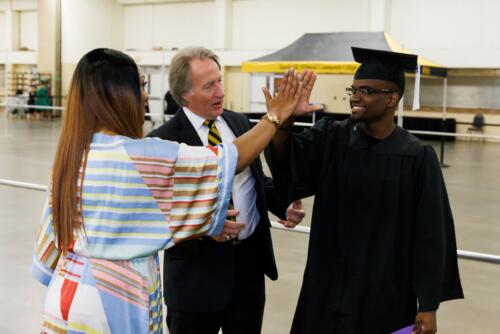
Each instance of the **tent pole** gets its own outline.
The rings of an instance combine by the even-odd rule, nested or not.
[[[443,89],[443,99],[442,120],[442,126],[441,130],[442,132],[446,132],[446,120],[447,98],[447,77],[444,78]],[[440,164],[442,168],[446,168],[450,166],[444,163],[444,155],[445,137],[441,135],[440,159]]]
[[[247,110],[245,111],[249,112],[252,111],[251,108],[252,91],[252,87],[254,75],[251,73],[249,78],[248,93],[248,101]]]
[[[243,103],[244,99],[244,85],[245,79],[247,79],[249,78],[249,74],[246,74],[242,72],[240,72],[240,93],[239,110],[237,111],[243,111],[244,113],[244,107]]]
[[[443,115],[443,119],[446,119],[447,105],[447,77],[444,78],[443,91],[443,109],[442,111]]]

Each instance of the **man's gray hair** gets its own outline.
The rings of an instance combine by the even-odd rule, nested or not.
[[[183,99],[182,95],[189,91],[192,87],[192,83],[190,67],[190,62],[194,59],[198,59],[203,60],[208,59],[212,59],[221,70],[221,66],[217,55],[207,48],[201,47],[186,47],[188,48],[181,49],[172,59],[169,72],[169,85],[172,96],[180,106],[185,106],[187,102]]]

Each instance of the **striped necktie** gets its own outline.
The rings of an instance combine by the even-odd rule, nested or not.
[[[203,124],[209,128],[208,139],[208,144],[212,146],[215,146],[221,144],[222,142],[221,136],[216,126],[215,121],[216,120],[205,120]]]
[[[205,120],[203,124],[209,128],[208,137],[208,144],[212,146],[214,146],[218,145],[222,143],[222,139],[220,134],[216,126],[215,121],[216,120]],[[231,195],[230,202],[228,208],[230,210],[234,209],[233,199]],[[235,217],[233,217],[227,218],[232,221],[236,221]]]

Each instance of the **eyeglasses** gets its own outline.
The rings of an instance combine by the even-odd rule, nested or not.
[[[397,91],[386,89],[379,89],[368,87],[363,87],[357,88],[349,87],[345,89],[347,90],[346,91],[349,96],[357,95],[362,96],[368,96],[372,94],[379,93],[393,93]]]

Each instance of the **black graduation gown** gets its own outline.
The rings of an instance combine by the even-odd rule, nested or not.
[[[315,195],[307,263],[300,295],[291,332],[307,334],[388,333],[414,323],[418,305],[420,311],[436,310],[441,301],[463,297],[458,270],[454,224],[442,173],[434,150],[400,127],[396,128],[390,136],[370,147],[367,135],[348,120],[340,123],[326,116],[313,127],[298,134],[292,135],[287,160],[271,162],[275,184],[289,200]]]

